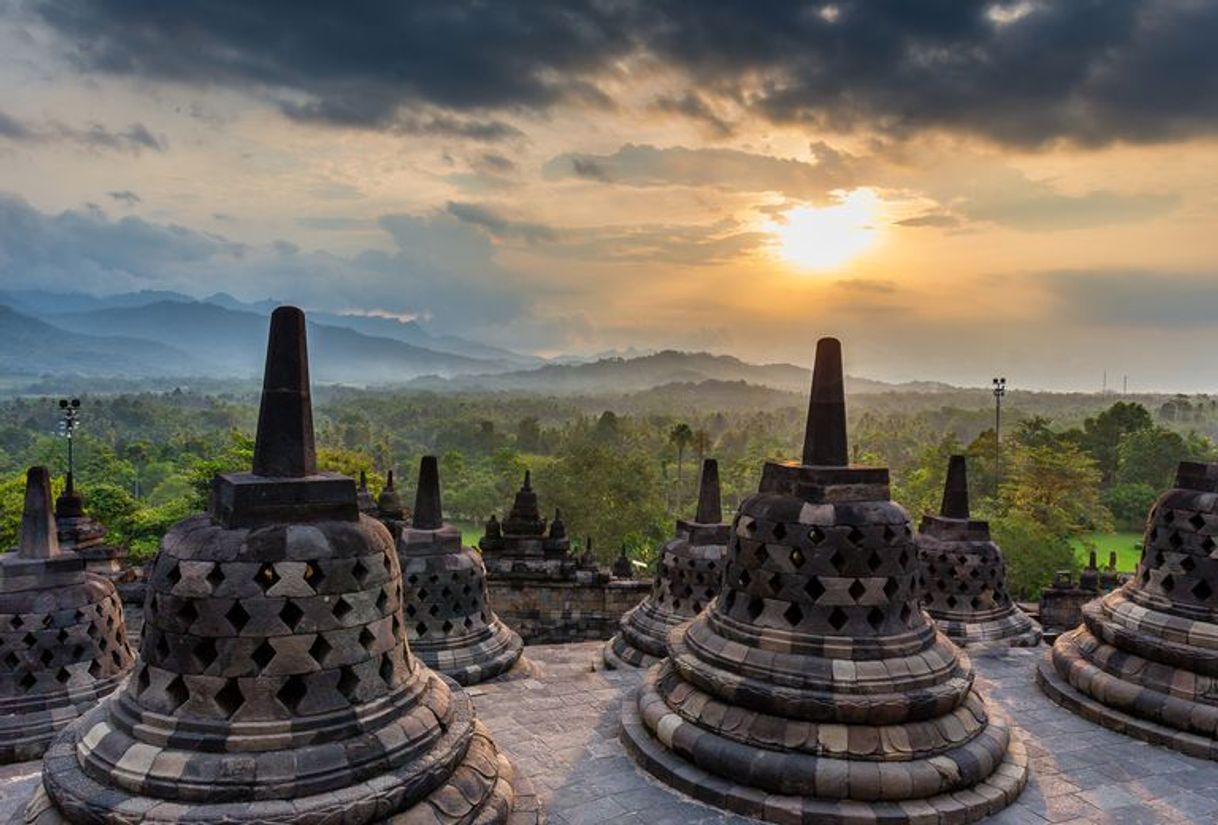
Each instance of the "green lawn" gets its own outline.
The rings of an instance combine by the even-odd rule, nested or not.
[[[1098,532],[1088,536],[1096,544],[1098,564],[1101,568],[1105,565],[1110,551],[1115,550],[1118,555],[1118,572],[1133,572],[1140,560],[1142,533],[1126,532],[1102,533]],[[1088,559],[1088,549],[1080,542],[1076,542],[1076,555],[1084,566]]]

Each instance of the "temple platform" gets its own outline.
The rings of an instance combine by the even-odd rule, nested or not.
[[[469,687],[480,719],[489,727],[496,743],[532,783],[552,825],[682,825],[722,823],[741,825],[754,821],[705,806],[655,781],[628,757],[618,739],[621,702],[641,682],[641,671],[600,671],[601,641],[574,644],[525,646],[525,656],[537,667],[535,675]],[[1028,786],[1013,806],[983,821],[995,825],[1040,825],[1044,823],[1197,823],[1218,821],[1218,764],[1143,743],[1077,717],[1050,701],[1034,685],[1034,672],[1046,648],[972,652],[978,680],[990,701],[1001,707],[1020,733],[1033,770]],[[40,776],[38,761],[0,767],[0,821],[7,821],[31,794]]]

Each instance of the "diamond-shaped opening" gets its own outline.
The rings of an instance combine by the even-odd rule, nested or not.
[[[426,635],[428,628],[427,623],[421,621],[416,624],[415,629],[417,637],[421,638]]]
[[[882,533],[883,540],[887,543],[891,543],[896,538],[898,534],[892,530],[891,526],[886,525]]]
[[[786,538],[787,532],[786,526],[782,522],[778,522],[773,527],[771,532],[774,539],[780,542]]]
[[[71,677],[70,672],[65,667],[61,667],[56,673],[55,679],[61,684],[67,684]]]
[[[443,624],[441,628],[445,634],[450,633],[454,627],[451,621],[447,620]]]
[[[807,560],[801,550],[797,546],[790,551],[789,558],[792,565],[797,570],[801,568]]]
[[[341,596],[339,596],[339,601],[334,602],[334,618],[340,621],[347,618],[347,614],[357,608],[351,607],[351,603]]]
[[[416,607],[413,603],[406,606],[405,611],[408,616],[412,618],[416,615],[417,611]]]
[[[852,526],[846,536],[847,540],[857,545],[861,545],[865,539],[865,534],[856,526]]]
[[[411,573],[407,579],[407,583],[413,586],[418,583],[418,578],[417,574]]]
[[[797,626],[802,622],[804,615],[802,611],[797,604],[793,603],[782,613],[784,618],[792,627]]]
[[[1193,526],[1194,529],[1199,530],[1203,529],[1206,524],[1205,518],[1199,513],[1195,513],[1189,520],[1189,524]]]
[[[1177,549],[1183,545],[1184,541],[1178,531],[1172,530],[1168,538],[1168,542],[1172,547]]]
[[[300,621],[304,616],[304,611],[294,601],[288,600],[281,609],[279,613],[279,618],[289,629],[294,631],[297,627]]]
[[[804,589],[807,594],[814,602],[819,599],[822,594],[826,591],[818,576],[813,576],[808,579]]]
[[[1208,553],[1213,551],[1217,545],[1215,543],[1212,537],[1206,535],[1201,542],[1201,548]]]
[[[754,554],[755,564],[758,566],[764,565],[769,559],[769,553],[768,548],[763,542],[756,547]]]
[[[250,619],[248,612],[244,609],[239,601],[235,601],[233,605],[225,615],[225,618],[235,631],[238,635]]]
[[[213,592],[224,582],[225,578],[221,563],[214,563],[212,568],[206,577],[206,580],[211,587]]]
[[[868,612],[866,618],[869,625],[875,630],[879,630],[883,623],[885,618],[885,613],[877,607],[873,606]]]
[[[20,615],[14,615],[10,620],[9,624],[12,629],[16,630],[23,626],[24,623]],[[77,622],[81,621],[78,617]]]
[[[353,668],[349,666],[344,666],[340,668],[340,676],[336,686],[341,695],[351,704],[355,704],[356,701],[355,692],[359,685],[360,681]]]
[[[352,569],[352,575],[359,585],[363,586],[365,580],[369,573],[369,569],[364,563],[362,559],[357,559]]]
[[[292,675],[287,678],[276,694],[277,699],[292,713],[296,713],[299,705],[307,694],[307,683],[298,675]]]
[[[1161,579],[1160,585],[1163,590],[1170,593],[1174,589],[1175,583],[1174,578],[1170,573]]]
[[[843,572],[847,559],[840,549],[836,549],[829,560],[830,565],[839,573]]]
[[[223,688],[215,694],[215,701],[217,705],[224,714],[226,718],[230,718],[240,709],[244,702],[244,697],[236,679],[227,679]]]
[[[13,651],[9,651],[5,656],[3,660],[6,666],[11,669],[16,667],[20,662],[20,660]]]
[[[376,600],[376,607],[379,612],[384,613],[389,603],[389,597],[383,588]]]
[[[1181,560],[1180,563],[1181,568],[1186,572],[1190,573],[1195,569],[1196,563],[1192,556],[1185,555]]]
[[[44,649],[40,655],[40,660],[45,667],[50,664],[54,657],[54,654],[48,649]]]
[[[835,606],[831,611],[828,617],[828,622],[833,629],[839,631],[847,624],[849,617],[843,609],[839,606]]]
[[[1213,595],[1213,591],[1209,584],[1202,578],[1192,589],[1192,594],[1198,599],[1202,601],[1207,601]]]
[[[873,550],[870,554],[867,560],[868,568],[873,572],[877,570],[883,563],[883,559],[877,551]]]
[[[902,606],[899,614],[902,624],[908,626],[912,615],[912,611],[908,604]]]
[[[325,574],[316,563],[310,562],[306,564],[303,576],[304,581],[316,592],[318,592],[321,584],[325,578]]]
[[[265,594],[280,581],[280,577],[273,564],[265,563],[259,569],[254,579]]]
[[[258,665],[260,671],[265,670],[275,657],[276,653],[275,649],[269,642],[269,640],[264,639],[253,652],[252,657],[253,661]]]
[[[815,545],[822,543],[826,537],[825,532],[818,526],[814,526],[808,531],[808,536],[811,542]]]
[[[948,606],[953,608],[957,606],[958,601],[955,595],[951,595],[946,598],[946,603]]]
[[[193,600],[189,600],[184,602],[177,612],[178,619],[189,627],[198,618],[199,614]]]
[[[764,610],[765,604],[764,600],[759,597],[753,597],[746,607],[746,611],[750,619],[755,621],[760,617]]]
[[[768,586],[772,593],[777,594],[782,590],[783,584],[783,578],[781,574],[774,572],[767,581]]]
[[[326,657],[332,649],[331,645],[327,641],[323,635],[317,634],[309,650],[310,656],[320,665],[324,667],[324,661]]]
[[[747,569],[742,569],[739,576],[739,587],[746,590],[752,579]]]
[[[192,655],[198,663],[201,669],[205,669],[213,663],[218,655],[215,640],[209,637],[202,639],[195,644],[192,649]]]
[[[472,619],[467,615],[463,623],[465,628],[468,629],[472,628],[473,624]]]
[[[906,569],[910,560],[910,556],[907,550],[903,549],[901,553],[898,558],[898,561],[902,569]]]
[[[433,602],[428,609],[428,613],[433,617],[437,617],[440,611],[439,605]]]
[[[883,588],[883,592],[888,599],[893,599],[899,589],[899,584],[895,578],[888,578]]]
[[[166,687],[166,694],[173,704],[175,710],[187,701],[189,697],[189,691],[181,675],[177,675]]]
[[[421,588],[418,592],[417,596],[420,601],[426,601],[426,600],[430,592],[425,588]]]
[[[975,610],[979,610],[981,606],[982,602],[980,596],[974,596],[970,601],[971,608]]]
[[[167,639],[164,635],[158,635],[157,641],[154,647],[155,652],[159,660],[164,660],[170,655],[170,648]]]
[[[171,588],[181,581],[181,573],[178,566],[175,562],[166,573],[166,581],[170,584]]]
[[[362,628],[358,638],[359,644],[367,651],[369,652],[376,639],[374,634],[367,627]]]
[[[392,658],[387,652],[381,656],[381,663],[379,669],[379,673],[383,681],[392,688],[394,684],[394,680],[395,670]]]
[[[441,597],[446,600],[450,599],[453,594],[450,588],[446,586],[441,592]]]
[[[1171,524],[1175,519],[1174,511],[1169,509],[1163,514],[1162,520],[1164,524]]]
[[[57,641],[61,644],[65,643],[68,637],[68,633],[66,629],[61,628],[56,636]]]
[[[33,675],[33,674],[27,671],[19,681],[19,685],[23,690],[28,691],[37,683],[37,679]]]
[[[856,602],[866,593],[866,586],[860,581],[862,580],[856,578],[852,583],[847,591],[851,598]]]

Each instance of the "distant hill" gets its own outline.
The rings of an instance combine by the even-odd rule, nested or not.
[[[0,304],[0,374],[12,376],[71,375],[127,375],[135,377],[146,377],[173,373],[188,375],[198,371],[199,365],[182,349],[125,335],[101,337],[68,330],[18,312],[10,307]]]
[[[810,385],[810,369],[784,363],[758,365],[746,363],[732,356],[666,350],[634,358],[608,358],[589,363],[573,364],[552,363],[535,369],[493,374],[473,374],[444,379],[428,376],[410,382],[413,387],[440,390],[472,390],[546,392],[565,395],[591,395],[611,393],[631,393],[672,385],[698,385],[707,382],[738,382],[790,392],[806,393]],[[895,384],[847,376],[847,391],[855,394],[899,391],[914,392],[934,392],[950,389],[949,385],[926,382]]]
[[[39,290],[14,290],[0,293],[0,301],[22,312],[55,323],[61,315],[115,309],[131,309],[167,303],[212,305],[236,312],[250,313],[264,318],[281,302],[271,299],[253,302],[243,302],[228,293],[218,292],[199,300],[180,292],[161,290],[148,290],[100,296],[83,293],[57,293]],[[543,364],[544,360],[535,356],[525,355],[447,334],[433,334],[418,323],[395,318],[315,311],[309,311],[309,318],[314,323],[351,329],[369,336],[388,338],[425,349],[487,361],[488,369],[520,369]]]
[[[95,337],[128,336],[155,342],[190,353],[197,366],[196,375],[244,377],[262,372],[268,323],[265,314],[228,309],[208,303],[167,300],[139,306],[119,307],[46,316],[59,327]],[[311,322],[309,328],[312,376],[321,381],[360,384],[402,382],[426,373],[448,375],[492,369],[499,365],[489,361],[435,351],[386,338],[365,335],[352,329]]]

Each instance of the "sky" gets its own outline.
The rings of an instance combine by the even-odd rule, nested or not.
[[[1218,3],[1201,0],[1066,0],[785,3],[637,0],[368,3],[12,0],[0,4],[0,287],[111,292],[158,289],[294,302],[304,307],[416,319],[432,330],[544,355],[678,347],[809,365],[817,337],[841,336],[850,373],[888,380],[934,379],[975,386],[1003,374],[1012,387],[1095,390],[1128,376],[1129,389],[1218,392]]]

